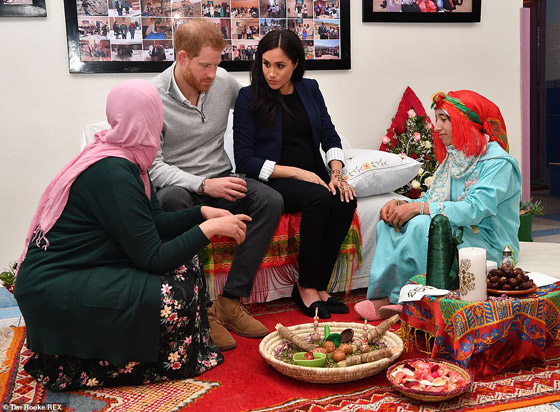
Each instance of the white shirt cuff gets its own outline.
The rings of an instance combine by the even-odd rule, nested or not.
[[[266,160],[263,165],[259,174],[259,179],[266,182],[270,177],[274,170],[274,169],[276,162],[270,160]]]
[[[328,166],[331,160],[338,160],[342,162],[344,166],[345,160],[345,158],[343,149],[337,147],[333,147],[326,152],[326,162]]]

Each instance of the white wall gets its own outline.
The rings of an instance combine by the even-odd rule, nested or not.
[[[473,24],[421,24],[361,23],[361,2],[353,0],[351,6],[352,34],[352,71],[308,72],[319,81],[334,122],[339,132],[347,136],[354,147],[377,148],[394,115],[401,96],[408,84],[413,88],[428,110],[431,93],[441,90],[473,89],[487,96],[501,107],[508,128],[513,155],[521,161],[520,126],[520,45],[519,14],[522,0],[482,0],[482,23]],[[29,19],[1,18],[0,35],[6,47],[0,63],[0,111],[2,122],[0,130],[0,232],[0,270],[20,255],[28,226],[42,192],[55,173],[79,151],[79,138],[82,125],[103,120],[106,94],[114,84],[132,77],[152,78],[152,74],[109,74],[81,75],[68,73],[64,10],[62,0],[47,0],[48,17]],[[236,73],[236,77],[243,83],[248,83],[247,73]]]

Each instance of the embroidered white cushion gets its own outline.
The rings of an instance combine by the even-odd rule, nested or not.
[[[398,155],[383,151],[363,149],[345,149],[345,154],[346,160],[343,172],[344,177],[347,181],[355,190],[357,197],[364,197],[382,194],[390,192],[410,182],[417,174],[422,164],[409,157]]]

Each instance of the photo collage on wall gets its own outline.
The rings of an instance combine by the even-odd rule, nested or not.
[[[267,32],[279,28],[287,28],[297,33],[303,43],[307,60],[341,59],[339,0],[76,0],[81,61],[174,61],[173,34],[178,26],[196,18],[207,19],[214,23],[227,42],[221,58],[225,61],[253,60],[258,42]]]

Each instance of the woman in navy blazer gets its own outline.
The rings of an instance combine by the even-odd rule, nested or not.
[[[341,142],[328,113],[323,97],[315,80],[303,79],[305,59],[303,46],[298,36],[290,30],[281,29],[269,32],[259,42],[251,74],[251,86],[240,89],[234,112],[234,152],[237,171],[265,182],[283,195],[285,213],[302,212],[300,227],[300,247],[298,256],[299,278],[292,292],[292,296],[302,311],[313,318],[317,309],[320,318],[329,318],[331,313],[348,313],[348,307],[328,294],[327,289],[341,244],[349,229],[356,206],[354,190],[342,178],[342,169],[344,158]],[[328,170],[321,155],[320,148],[325,151]]]

